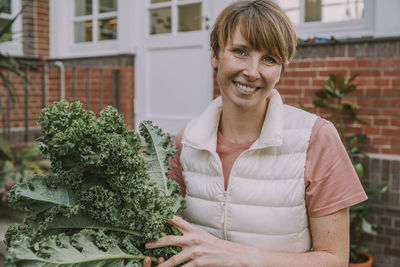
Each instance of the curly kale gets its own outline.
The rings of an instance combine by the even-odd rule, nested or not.
[[[176,152],[170,137],[149,121],[140,124],[140,135],[131,130],[126,130],[123,116],[114,108],[106,107],[97,119],[93,112],[83,109],[81,103],[75,102],[70,104],[66,101],[60,101],[42,110],[39,121],[43,128],[39,147],[43,155],[51,161],[51,175],[35,175],[23,183],[15,185],[10,192],[9,201],[13,206],[25,210],[25,225],[11,225],[6,234],[6,244],[8,248],[7,265],[12,266],[140,266],[145,255],[152,256],[154,260],[159,257],[167,258],[176,253],[176,248],[163,248],[152,250],[146,250],[143,245],[166,234],[177,234],[177,230],[165,222],[183,210],[185,203],[179,192],[179,185],[167,177],[169,169],[169,160]],[[146,144],[142,146],[142,136]]]

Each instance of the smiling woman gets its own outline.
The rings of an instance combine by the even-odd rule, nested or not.
[[[270,0],[239,0],[226,7],[217,18],[211,33],[211,65],[216,72],[216,80],[222,95],[210,104],[200,116],[190,121],[174,140],[179,152],[172,162],[171,177],[179,183],[187,204],[184,214],[186,220],[175,218],[169,222],[183,232],[183,236],[167,236],[146,245],[149,249],[167,246],[181,246],[182,251],[164,262],[160,261],[160,266],[174,266],[186,262],[188,266],[348,266],[349,236],[348,207],[367,199],[334,126],[317,116],[283,104],[282,99],[275,87],[285,67],[292,59],[295,53],[296,37],[292,26],[283,11]]]

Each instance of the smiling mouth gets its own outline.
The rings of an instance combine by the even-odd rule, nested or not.
[[[249,93],[253,92],[258,88],[256,87],[249,87],[244,85],[237,82],[234,82],[235,85],[243,91]]]

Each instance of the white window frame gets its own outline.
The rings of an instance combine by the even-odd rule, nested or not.
[[[7,53],[14,56],[22,56],[23,54],[23,50],[22,23],[22,14],[20,14],[18,18],[15,21],[11,28],[11,32],[16,33],[13,37],[13,40],[11,41],[0,44],[0,51],[3,53]],[[11,3],[11,14],[2,14],[1,17],[5,19],[11,19],[18,14],[21,10],[22,9],[21,0],[12,0]]]
[[[74,9],[75,1],[71,0],[66,1],[50,0],[50,58],[67,58],[82,57],[107,56],[121,54],[133,54],[135,45],[134,28],[134,17],[135,6],[137,5],[136,1],[128,0],[118,0],[117,5],[117,10],[115,13],[118,21],[117,32],[117,39],[96,41],[98,37],[97,20],[105,17],[109,17],[111,11],[105,15],[103,14],[84,16],[80,17],[79,20],[89,18],[93,20],[93,33],[96,38],[91,42],[87,42],[75,43],[74,39],[74,28],[75,18]],[[97,8],[97,1],[93,1],[94,8]]]
[[[297,36],[304,39],[315,36],[328,37],[333,36],[338,39],[353,38],[358,38],[364,36],[371,35],[374,33],[375,17],[375,0],[365,0],[364,11],[364,15],[362,19],[336,22],[322,22],[318,21],[312,22],[305,22],[305,6],[306,0],[300,0],[300,23],[294,26]]]

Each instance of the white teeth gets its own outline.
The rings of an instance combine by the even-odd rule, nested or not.
[[[234,82],[234,84],[242,90],[246,92],[253,92],[257,89],[255,88],[253,88],[245,86],[237,82]]]

